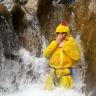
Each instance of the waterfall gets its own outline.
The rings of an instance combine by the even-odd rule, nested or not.
[[[42,29],[42,30],[36,15],[34,12],[31,12],[31,14],[26,14],[26,18],[29,20],[33,19],[30,25],[28,23],[27,27],[22,35],[27,39],[28,46],[27,47],[31,49],[31,52],[27,50],[27,49],[20,45],[16,34],[14,30],[14,28],[12,24],[12,20],[10,17],[9,21],[6,21],[2,16],[0,19],[2,21],[0,25],[0,96],[32,96],[36,95],[35,96],[41,95],[39,96],[85,96],[86,90],[86,85],[84,84],[85,80],[85,74],[86,70],[84,57],[82,51],[81,44],[80,46],[81,41],[80,38],[81,34],[75,34],[76,29],[75,14],[73,11],[71,15],[71,20],[69,23],[69,24],[72,28],[73,33],[72,34],[75,38],[78,43],[81,53],[81,59],[78,63],[78,66],[75,70],[74,68],[73,76],[74,88],[72,89],[56,88],[52,91],[48,91],[44,90],[43,89],[45,82],[45,78],[48,73],[48,60],[43,57],[42,54],[44,50],[49,43],[48,39],[46,39],[44,33],[41,31],[45,31]],[[60,21],[61,22],[63,18],[61,16],[60,19],[58,14],[58,21]],[[64,8],[61,4],[58,8],[61,10],[63,8]],[[35,55],[39,52],[37,51],[40,50],[39,56]],[[50,14],[48,18],[52,18]],[[56,14],[53,15],[56,17]],[[56,22],[55,20],[54,18],[54,22]],[[2,33],[5,32],[4,34]]]
[[[17,53],[18,53],[18,56],[17,59],[13,60],[12,59],[7,59],[5,58],[5,59],[2,59],[2,62],[4,62],[5,59],[6,59],[6,61],[7,63],[5,63],[4,64],[2,63],[2,69],[4,65],[4,69],[5,69],[4,73],[2,73],[0,72],[1,75],[0,75],[2,77],[2,80],[0,80],[1,82],[0,83],[2,83],[3,84],[1,89],[1,91],[2,92],[0,96],[32,96],[32,94],[36,96],[40,95],[40,96],[57,96],[60,95],[60,96],[86,96],[82,93],[82,87],[85,86],[83,85],[84,82],[82,81],[83,80],[83,77],[82,77],[81,72],[85,71],[83,70],[83,67],[82,68],[79,68],[79,67],[76,70],[74,70],[74,73],[75,73],[73,77],[74,77],[74,88],[73,89],[63,89],[63,88],[59,88],[58,87],[53,90],[51,93],[50,91],[45,91],[43,90],[44,84],[45,83],[45,78],[47,73],[48,74],[48,60],[41,56],[41,57],[36,57],[35,53],[33,54],[29,52],[28,50],[25,49],[25,48],[21,47],[19,49]],[[48,44],[48,41],[45,39],[44,34],[43,34],[40,36],[41,37],[41,41],[42,41],[42,52]],[[40,26],[35,26],[37,30],[32,31],[30,30],[30,26],[28,26],[29,29],[28,31],[28,35],[30,32],[40,32]],[[82,66],[82,64],[84,64],[83,58],[79,63],[80,63],[78,66],[81,64],[80,66]],[[78,41],[78,44],[80,40],[79,40],[80,38],[78,38],[79,35],[77,35],[77,41]],[[37,24],[38,25],[37,23],[36,23],[38,20],[36,20],[36,22],[34,21],[35,23],[33,23],[33,25],[31,25],[31,26],[34,26],[34,24]],[[83,71],[80,72],[80,69],[82,69]],[[40,35],[39,33],[36,33]],[[4,50],[2,50],[2,53]],[[13,93],[14,91],[15,93]],[[33,49],[34,52],[34,49]]]
[[[15,73],[14,72],[12,73],[11,74],[11,69],[14,64],[15,63],[18,61],[15,62],[15,60],[17,57],[17,52],[19,48],[19,44],[18,39],[14,30],[12,23],[12,19],[11,17],[7,20],[5,17],[1,16],[0,19],[0,89],[1,91],[5,91],[9,89],[9,86],[11,86],[11,82],[8,82],[12,80],[11,79],[15,78],[11,76]],[[13,61],[14,59],[14,63]]]

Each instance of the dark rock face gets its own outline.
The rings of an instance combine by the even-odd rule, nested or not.
[[[1,53],[5,55],[6,59],[7,58],[11,57],[10,58],[12,57],[13,59],[14,55],[14,51],[17,50],[18,50],[19,46],[19,44],[17,36],[14,30],[14,28],[12,22],[12,18],[9,13],[7,9],[5,9],[7,8],[1,5],[0,8],[1,9],[0,12],[1,10],[0,15],[0,42],[1,50],[0,51],[4,51],[2,52],[4,53],[0,52]]]
[[[49,6],[52,4],[52,0],[39,0],[38,5],[37,12],[37,16],[40,21],[41,25],[43,23],[45,23],[45,21],[47,18],[45,17],[49,14],[47,13],[50,12],[52,8],[52,7]],[[43,17],[44,19],[45,20],[42,19]],[[43,16],[44,15],[46,16]],[[42,22],[42,23],[41,24],[41,22]]]
[[[85,81],[86,85],[87,93],[86,92],[87,96],[92,90],[91,96],[95,96],[96,94],[96,83],[95,85],[96,77],[96,58],[95,60],[96,56],[96,42],[95,44],[96,38],[96,31],[95,33],[96,27],[96,15],[93,10],[93,12],[88,11],[92,9],[91,8],[93,8],[93,7],[90,7],[90,9],[89,9],[90,3],[94,3],[93,4],[96,2],[90,2],[90,0],[83,2],[85,1],[81,0],[81,2],[75,4],[76,12],[77,13],[76,17],[77,31],[80,31],[81,33],[81,37],[82,43],[81,43],[83,48],[84,58],[85,56],[85,61],[87,68]],[[95,9],[96,6],[94,6]]]
[[[84,51],[84,52],[86,63],[88,66],[88,68],[86,74],[86,80],[87,90],[88,92],[93,91],[92,96],[95,96],[96,94],[96,90],[95,92],[96,86],[95,84],[96,78],[95,74],[96,76],[96,58],[95,60],[96,56],[96,49],[95,51],[96,47],[96,41],[95,43],[96,35],[96,31],[95,33],[96,27],[95,29],[96,21],[96,15],[95,14],[91,14],[90,18],[89,18],[85,27],[83,30],[82,37],[81,36],[82,42],[84,49],[87,49],[85,50]]]
[[[20,5],[16,4],[16,6],[15,4],[11,11],[11,13],[12,15],[14,28],[19,38],[20,41],[21,39],[20,33],[21,34],[22,34],[24,30],[25,25],[24,22],[23,18],[24,20],[24,16],[25,14],[23,10],[22,10]]]
[[[13,0],[14,3],[18,3],[20,5],[25,5],[26,4],[28,0]]]
[[[15,5],[14,6],[11,12],[12,13],[13,21],[14,28],[19,38],[20,44],[29,51],[33,54],[35,55],[35,53],[37,57],[41,55],[41,35],[38,34],[42,34],[40,32],[39,23],[35,13],[34,12],[31,14],[30,15],[31,11],[30,13],[26,8],[21,6],[17,4]],[[26,17],[28,16],[29,18]]]
[[[67,23],[71,21],[70,20],[71,13],[69,5],[58,4],[55,6],[53,6],[50,2],[50,5],[46,5],[46,3],[43,3],[41,1],[38,7],[37,13],[37,17],[39,20],[41,26],[44,33],[43,33],[45,37],[49,42],[53,40],[52,39],[56,37],[55,34],[56,27],[61,23],[61,22],[66,21]]]

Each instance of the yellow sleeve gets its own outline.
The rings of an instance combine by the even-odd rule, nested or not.
[[[76,42],[74,38],[70,37],[68,41],[65,41],[65,43],[63,49],[64,51],[69,57],[70,58],[75,61],[78,61],[80,58],[80,51]]]
[[[45,56],[43,57],[50,58],[55,49],[57,48],[58,44],[56,41],[52,41],[50,45],[45,49],[43,55]]]

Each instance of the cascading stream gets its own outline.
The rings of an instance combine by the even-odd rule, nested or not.
[[[9,23],[4,22],[4,21],[2,18],[3,22],[0,25],[0,33],[4,32],[7,34],[0,34],[0,37],[3,38],[2,36],[9,36],[4,39],[8,41],[4,43],[2,43],[2,39],[0,39],[0,79],[0,96],[35,96],[41,95],[39,96],[85,96],[86,89],[86,85],[84,84],[86,68],[85,65],[85,63],[82,51],[80,44],[81,43],[80,38],[81,35],[79,34],[75,34],[75,37],[77,41],[81,51],[81,59],[79,63],[78,61],[78,66],[74,71],[73,80],[74,78],[74,88],[72,89],[70,89],[56,88],[52,91],[47,91],[43,90],[43,88],[45,81],[46,74],[48,74],[48,60],[43,57],[42,54],[42,53],[45,48],[48,44],[49,43],[46,39],[44,35],[45,34],[42,34],[38,19],[37,18],[34,14],[34,13],[31,14],[31,18],[34,21],[30,24],[32,25],[28,25],[25,31],[23,32],[25,32],[24,36],[33,36],[34,39],[32,39],[28,38],[29,46],[32,42],[32,52],[30,52],[24,48],[19,45],[18,40],[15,33],[12,35],[13,29],[12,23],[12,19],[9,20]],[[70,14],[72,15],[71,21],[69,25],[71,25],[73,32],[75,29],[76,25],[74,17],[74,13]],[[36,53],[40,47],[41,48],[42,48],[40,52],[41,54],[39,57],[36,57]],[[27,18],[30,18],[30,17],[27,13]],[[4,52],[8,53],[6,56],[4,53]],[[34,41],[35,39],[37,40],[34,44]],[[7,44],[7,49],[6,47],[4,44]],[[14,54],[15,54],[15,58],[12,59],[13,56],[14,58]],[[37,35],[38,39],[36,39],[36,37]],[[17,51],[15,52],[15,47]],[[16,37],[14,40],[13,37]],[[38,43],[39,41],[39,45]],[[61,18],[62,20],[62,17]],[[73,34],[74,36],[74,33]],[[15,44],[17,45],[14,45]],[[21,48],[18,48],[19,47]]]
[[[7,81],[12,78],[9,78],[9,75],[11,76],[11,74],[12,74],[10,70],[11,70],[11,66],[10,68],[7,68],[11,65],[13,65],[13,61],[12,60],[16,59],[17,52],[19,48],[19,44],[18,39],[14,31],[14,29],[12,24],[12,20],[11,16],[8,20],[2,16],[0,16],[0,89],[1,91],[5,91],[9,89],[9,86],[6,86],[9,84],[7,84],[8,82]],[[10,82],[9,83],[10,86]],[[11,63],[8,63],[9,62]]]
[[[79,67],[75,70],[74,71],[74,87],[75,88],[71,89],[55,88],[52,92],[48,91],[44,91],[43,88],[45,80],[45,77],[48,72],[48,63],[46,59],[42,57],[38,58],[37,58],[35,54],[32,54],[28,51],[23,48],[22,48],[18,51],[18,56],[20,57],[14,60],[8,59],[5,61],[8,62],[4,64],[5,70],[5,76],[4,74],[0,75],[0,76],[4,78],[2,78],[2,84],[4,84],[3,89],[1,91],[3,94],[0,95],[3,96],[32,96],[32,94],[36,96],[40,95],[41,96],[59,96],[57,95],[64,96],[84,96],[86,95],[82,94],[82,87],[84,86],[82,80],[80,72],[80,68]],[[42,49],[43,49],[47,46],[46,44],[48,41],[43,37],[45,36],[40,36],[42,37],[41,40],[43,41],[42,45]],[[35,26],[38,29],[33,32],[39,32],[40,30],[40,28]],[[81,60],[79,63],[81,64],[83,62],[84,64],[84,61]],[[30,29],[30,25],[28,28]],[[78,34],[76,37],[78,38]],[[79,42],[79,38],[77,41]],[[10,94],[8,92],[9,90]],[[7,94],[4,94],[5,92]],[[12,93],[15,92],[17,93]],[[34,26],[34,24],[32,25]],[[38,94],[37,92],[38,90]],[[28,32],[29,34],[29,31]]]

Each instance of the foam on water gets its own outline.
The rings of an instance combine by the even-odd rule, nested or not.
[[[8,94],[5,95],[1,94],[0,96],[86,96],[83,94],[78,92],[73,89],[68,89],[60,88],[56,88],[52,91],[44,90],[41,88],[42,84],[33,84],[28,87],[30,88],[26,88],[25,90],[20,91],[16,93]]]
[[[43,58],[37,58],[31,55],[29,51],[28,51],[23,48],[21,49],[20,49],[19,53],[23,62],[23,64],[25,64],[27,66],[31,64],[32,64],[32,67],[34,70],[33,76],[34,74],[38,74],[34,72],[38,72],[39,74],[38,80],[37,80],[33,82],[24,82],[25,78],[22,78],[20,82],[19,89],[19,91],[15,93],[16,92],[12,93],[0,94],[0,96],[85,96],[84,92],[83,94],[81,90],[84,85],[81,79],[80,80],[81,76],[80,78],[80,72],[78,68],[74,71],[75,75],[73,76],[74,80],[74,87],[73,89],[69,89],[59,88],[58,87],[53,90],[54,91],[43,90],[44,86],[45,78],[47,73],[46,70],[48,63],[48,62],[45,58],[41,57]],[[25,73],[26,73],[28,69],[26,67]],[[28,81],[31,81],[31,77]]]

